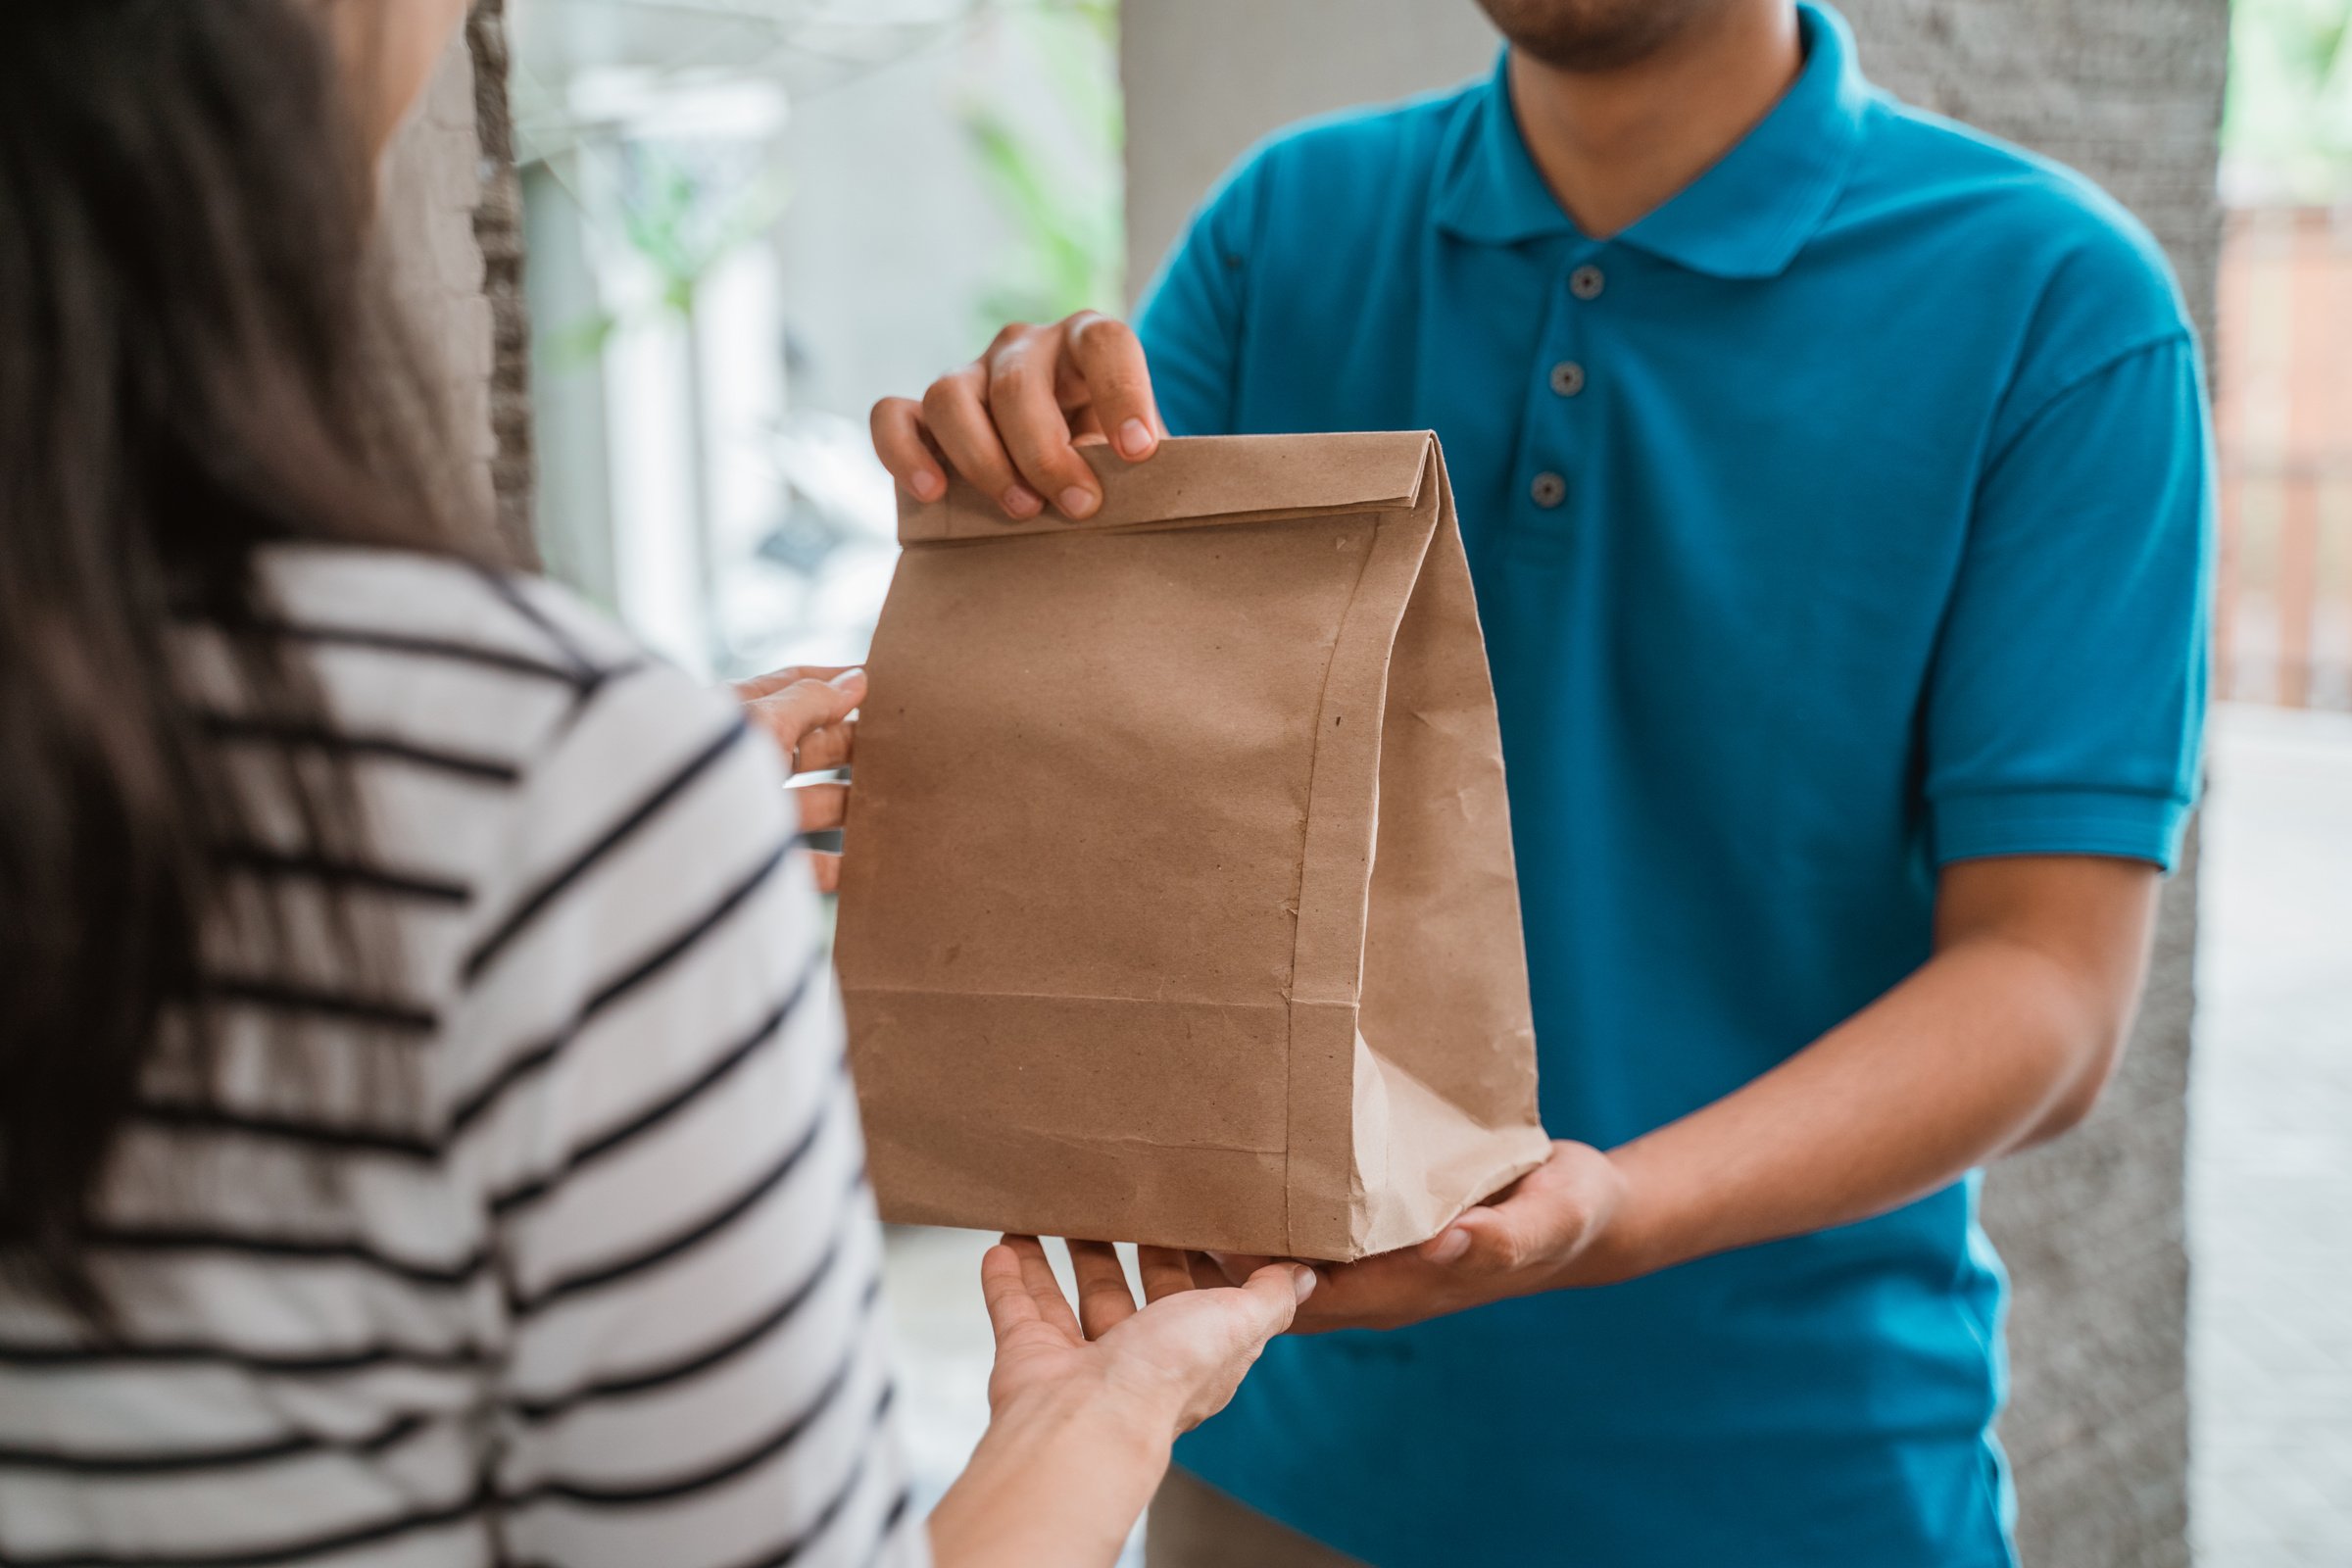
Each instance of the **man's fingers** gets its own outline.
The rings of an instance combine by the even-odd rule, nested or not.
[[[842,856],[833,853],[813,852],[810,857],[812,874],[818,891],[823,894],[837,894],[840,889],[842,870]]]
[[[1135,462],[1152,455],[1164,430],[1152,392],[1146,356],[1133,330],[1125,322],[1087,311],[1072,318],[1066,325],[1067,359],[1080,378],[1097,426],[1121,457]]]
[[[1055,332],[1010,336],[1001,340],[988,357],[987,406],[1001,439],[1027,485],[1068,516],[1082,519],[1100,509],[1101,484],[1071,444],[1070,425],[1055,395],[1056,368],[1054,357],[1066,351],[1064,335]]]
[[[1429,1261],[1464,1273],[1493,1273],[1509,1271],[1528,1261],[1520,1230],[1494,1209],[1472,1209],[1419,1249],[1420,1255]]]
[[[1114,1248],[1105,1243],[1071,1241],[1066,1244],[1078,1291],[1079,1318],[1088,1339],[1098,1339],[1134,1314],[1137,1305]]]
[[[1542,1202],[1542,1189],[1532,1189],[1523,1182],[1508,1200],[1471,1207],[1443,1232],[1417,1250],[1425,1259],[1464,1274],[1500,1274],[1541,1262],[1560,1216],[1553,1205]]]
[[[924,434],[921,405],[904,397],[888,397],[876,402],[869,416],[869,430],[877,457],[898,482],[920,500],[933,502],[946,493],[946,477]]]
[[[1609,1171],[1607,1159],[1587,1147],[1555,1143],[1552,1158],[1463,1214],[1452,1225],[1419,1249],[1422,1256],[1458,1273],[1508,1273],[1557,1261],[1580,1247],[1595,1220],[1594,1195],[1588,1183],[1595,1168]]]
[[[1033,518],[1044,509],[1040,495],[1022,482],[1001,439],[986,398],[987,370],[976,364],[935,381],[923,399],[923,422],[952,465],[964,479],[995,499],[1004,514],[1017,519]]]
[[[1139,1271],[1147,1302],[1153,1302],[1197,1288],[1193,1267],[1193,1255],[1180,1250],[1153,1247],[1139,1247],[1138,1251]]]
[[[877,455],[898,482],[921,501],[934,501],[946,492],[948,467],[993,498],[1007,515],[1026,521],[1051,506],[1074,519],[1092,515],[1102,506],[1102,484],[1073,443],[1073,430],[1099,431],[1119,456],[1134,462],[1152,455],[1164,433],[1140,341],[1124,322],[1084,311],[1054,327],[1007,326],[980,360],[937,379],[919,401],[885,397],[871,409],[869,427]]]

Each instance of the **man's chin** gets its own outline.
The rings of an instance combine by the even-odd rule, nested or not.
[[[1511,46],[1551,69],[1574,74],[1597,74],[1629,68],[1659,51],[1697,19],[1724,6],[1726,0],[1477,0]]]

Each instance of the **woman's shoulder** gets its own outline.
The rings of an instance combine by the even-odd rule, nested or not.
[[[467,889],[443,940],[416,955],[422,970],[450,988],[448,1016],[470,1019],[449,1067],[454,1081],[478,1079],[512,1043],[509,1012],[537,1019],[564,994],[600,995],[661,955],[679,973],[725,966],[727,912],[760,895],[765,941],[783,955],[816,939],[804,875],[773,875],[791,862],[796,830],[779,759],[728,697],[654,656],[574,593],[542,579],[431,556],[372,550],[304,548],[275,551],[265,566],[278,612],[308,644],[342,743],[355,744],[379,853],[404,864],[429,864]],[[768,953],[752,969],[787,960]]]
[[[440,731],[484,742],[517,766],[549,748],[590,711],[626,713],[632,726],[695,732],[734,711],[727,700],[647,651],[612,619],[569,589],[540,577],[443,556],[401,550],[308,544],[271,547],[259,565],[282,631],[307,646],[338,721],[344,728]]]
[[[770,749],[750,743],[738,705],[646,650],[608,617],[561,584],[453,559],[401,551],[302,546],[274,548],[261,564],[273,609],[316,671],[333,730],[366,770],[383,831],[411,851],[466,838],[485,903],[499,896],[498,882],[575,839],[586,845],[648,812],[723,820],[744,833],[786,830],[781,769]]]
[[[644,653],[620,627],[568,590],[539,577],[423,552],[322,544],[290,544],[269,548],[260,561],[264,580],[289,623],[347,640],[373,639],[387,645],[439,645],[452,660],[471,651],[485,667],[506,667],[521,673],[540,668],[575,679],[642,662]]]

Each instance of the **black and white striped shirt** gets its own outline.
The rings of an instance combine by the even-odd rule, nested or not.
[[[292,911],[295,942],[270,973],[214,963],[222,1051],[209,1105],[158,1080],[124,1138],[104,1203],[98,1267],[126,1318],[122,1343],[94,1343],[55,1310],[0,1294],[0,1566],[322,1564],[353,1568],[563,1565],[707,1568],[921,1562],[921,1529],[909,1516],[877,1307],[880,1248],[812,893],[773,752],[722,699],[656,662],[555,588],[395,553],[304,549],[272,555],[267,568],[288,627],[312,652],[334,717],[329,733],[289,733],[223,710],[218,743],[263,756],[331,748],[353,760],[372,832],[368,864],[323,864],[262,843],[236,854],[237,875]],[[331,886],[398,931],[399,988],[362,989],[336,972],[301,911]]]

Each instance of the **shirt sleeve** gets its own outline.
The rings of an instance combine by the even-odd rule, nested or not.
[[[1173,435],[1194,436],[1234,433],[1238,416],[1237,376],[1245,318],[1258,182],[1254,157],[1227,178],[1195,216],[1144,296],[1136,318],[1162,416]]]
[[[2073,854],[2137,858],[2172,867],[2196,790],[2207,689],[2209,566],[2213,534],[2207,407],[2193,339],[2180,333],[2122,354],[2061,388],[2025,416],[1987,463],[1929,683],[1924,720],[1925,793],[1936,862],[2000,856]]]
[[[452,1099],[463,1157],[487,1213],[500,1299],[488,1304],[505,1348],[491,1386],[492,1479],[508,1561],[566,1568],[718,1568],[784,1561],[823,1568],[924,1559],[891,1415],[893,1392],[878,1314],[881,1247],[814,893],[773,752],[726,704],[663,667],[613,675],[532,770],[520,802],[514,872],[467,958],[466,1031],[481,1044]]]

